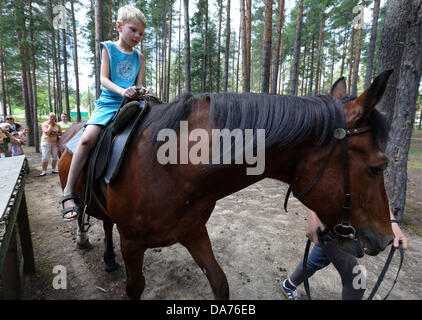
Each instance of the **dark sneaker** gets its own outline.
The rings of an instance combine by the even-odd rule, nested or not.
[[[282,291],[285,296],[290,300],[300,300],[300,297],[297,290],[295,286],[293,286],[287,279],[283,281],[282,287]]]

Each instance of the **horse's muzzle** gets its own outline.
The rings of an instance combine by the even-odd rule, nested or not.
[[[370,227],[366,227],[357,231],[356,237],[352,239],[343,238],[337,239],[337,245],[344,251],[358,258],[364,257],[364,254],[375,256],[385,249],[389,245],[393,242],[394,237],[391,235],[382,235],[376,234]]]
[[[381,235],[374,232],[372,228],[367,227],[360,229],[357,233],[357,237],[358,237],[365,254],[372,255],[370,256],[375,256],[385,249],[389,245],[392,243],[394,238],[392,234],[390,235]]]

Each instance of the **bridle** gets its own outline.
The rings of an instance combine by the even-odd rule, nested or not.
[[[342,157],[343,177],[343,194],[342,217],[341,222],[335,226],[332,231],[335,238],[347,238],[354,239],[356,236],[356,229],[351,224],[351,196],[350,185],[349,152],[347,136],[359,135],[364,133],[370,131],[370,126],[363,127],[350,129],[340,128],[335,129],[333,135],[329,151],[316,173],[303,190],[295,197],[299,200],[304,198],[319,180],[324,172],[337,145],[340,144]],[[289,185],[284,204],[284,208],[287,213],[287,206],[289,197],[292,191],[292,187]],[[344,234],[341,230],[346,231]]]
[[[295,197],[299,200],[303,199],[320,179],[327,166],[330,159],[337,145],[340,144],[341,150],[343,174],[343,194],[342,219],[340,223],[334,226],[332,231],[328,230],[322,231],[318,228],[318,237],[320,242],[340,238],[347,238],[353,241],[359,242],[356,236],[356,230],[351,224],[351,204],[350,178],[348,137],[365,133],[370,131],[370,126],[355,128],[350,129],[346,128],[338,128],[334,130],[329,151],[314,176],[302,191]],[[396,248],[392,246],[389,255],[382,271],[375,285],[367,300],[372,300],[381,284],[392,260]],[[309,285],[306,267],[311,243],[308,239],[305,249],[304,257],[302,266],[305,290],[309,300],[311,300]],[[404,258],[404,251],[401,244],[399,244],[400,256],[400,263],[393,285],[384,299],[385,301],[393,289],[398,278]],[[286,194],[284,204],[284,208],[286,212],[289,197],[292,191],[291,184]],[[342,230],[347,232],[341,232]]]

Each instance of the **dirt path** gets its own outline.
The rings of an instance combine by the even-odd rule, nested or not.
[[[275,180],[266,179],[219,201],[207,225],[216,258],[225,272],[230,286],[231,299],[285,299],[280,290],[280,282],[292,272],[302,257],[305,243],[306,214],[303,206],[292,197],[289,203],[289,212],[285,213],[282,207],[287,185]],[[76,248],[76,224],[61,222],[57,200],[61,194],[58,176],[50,173],[45,177],[37,177],[41,170],[40,154],[34,153],[32,148],[26,148],[31,170],[25,186],[37,269],[36,275],[25,277],[24,299],[99,299],[116,300],[127,299],[125,292],[125,271],[120,251],[118,233],[114,229],[116,258],[121,267],[118,271],[109,274],[104,271],[102,222],[93,218],[89,236],[92,246],[91,250],[83,251]],[[144,273],[146,284],[142,299],[213,299],[212,293],[207,280],[184,247],[179,244],[170,247],[148,250],[145,255]],[[410,240],[410,247],[406,254],[404,265],[397,284],[390,299],[422,299],[422,238],[413,225],[404,228]],[[341,299],[341,280],[335,269],[331,265],[313,276],[310,281],[314,299]],[[372,288],[389,252],[384,252],[376,257],[364,257],[359,262],[367,269],[368,287]],[[67,286],[66,290],[53,288],[53,268],[58,265],[65,266],[67,273]],[[399,260],[397,254],[376,299],[384,295],[392,282]],[[411,190],[410,195],[421,194],[420,190]],[[301,285],[300,292],[305,293]]]

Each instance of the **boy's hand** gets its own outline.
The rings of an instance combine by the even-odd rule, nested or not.
[[[133,86],[126,89],[123,89],[121,93],[120,94],[125,97],[128,98],[136,98],[137,95],[136,86]]]

